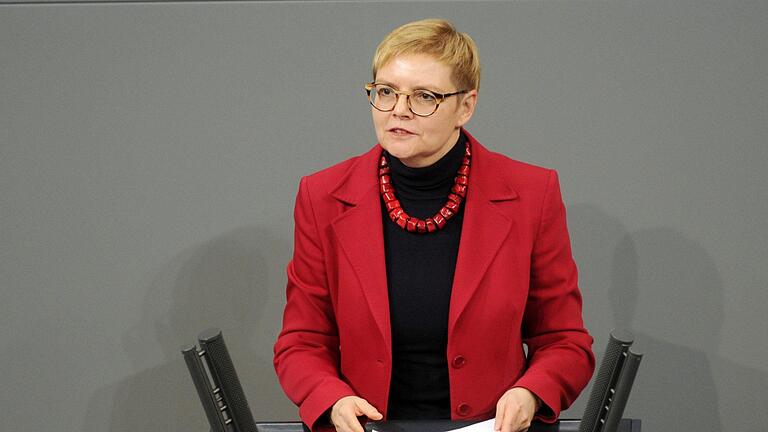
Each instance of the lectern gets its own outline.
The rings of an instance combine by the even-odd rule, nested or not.
[[[198,338],[200,349],[193,345],[182,348],[182,352],[208,419],[211,432],[306,432],[307,428],[300,422],[255,422],[253,418],[220,330],[210,329],[200,334]],[[643,354],[629,351],[634,339],[628,332],[613,331],[611,335],[603,360],[597,374],[583,418],[579,420],[564,419],[552,424],[535,423],[529,428],[529,432],[641,432],[641,422],[637,419],[621,419]],[[431,421],[406,421],[368,422],[365,426],[366,432],[443,432],[469,425],[475,422],[467,422],[443,420]]]

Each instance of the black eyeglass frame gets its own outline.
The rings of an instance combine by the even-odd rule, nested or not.
[[[445,99],[451,96],[468,93],[470,90],[465,90],[449,93],[438,93],[434,91],[425,89],[419,89],[412,91],[404,91],[396,89],[390,85],[382,83],[370,82],[371,83],[366,83],[364,88],[367,94],[369,102],[374,108],[382,112],[390,112],[394,110],[400,95],[405,95],[408,108],[415,115],[421,117],[428,117],[434,114]],[[371,92],[376,85],[384,85],[392,89],[397,96],[397,99],[394,106],[388,110],[384,110],[374,105],[371,96]],[[418,114],[412,109],[410,96],[414,94],[417,91],[425,91],[436,96],[436,104],[434,110],[429,114]]]

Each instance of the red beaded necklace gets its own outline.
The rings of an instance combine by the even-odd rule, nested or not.
[[[404,229],[410,232],[422,233],[430,233],[442,229],[448,221],[458,212],[460,205],[466,196],[469,178],[471,154],[469,144],[467,142],[461,166],[458,171],[446,203],[434,216],[424,219],[409,216],[403,209],[399,201],[396,197],[394,188],[391,182],[390,173],[390,168],[383,153],[380,158],[379,171],[379,180],[380,192],[391,220]]]

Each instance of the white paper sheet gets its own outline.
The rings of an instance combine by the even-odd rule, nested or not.
[[[452,432],[493,432],[493,428],[495,419],[490,419],[485,421],[477,423],[461,428],[452,430]]]
[[[477,423],[464,427],[456,429],[451,429],[450,432],[493,432],[494,419],[490,419],[485,421]],[[378,432],[375,428],[372,432]]]

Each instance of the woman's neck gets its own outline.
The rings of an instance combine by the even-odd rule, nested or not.
[[[430,165],[422,167],[409,167],[397,158],[385,152],[385,156],[390,166],[392,183],[399,197],[408,198],[445,198],[449,191],[457,171],[461,164],[466,144],[466,138],[463,134],[459,134],[454,143],[443,156]]]

